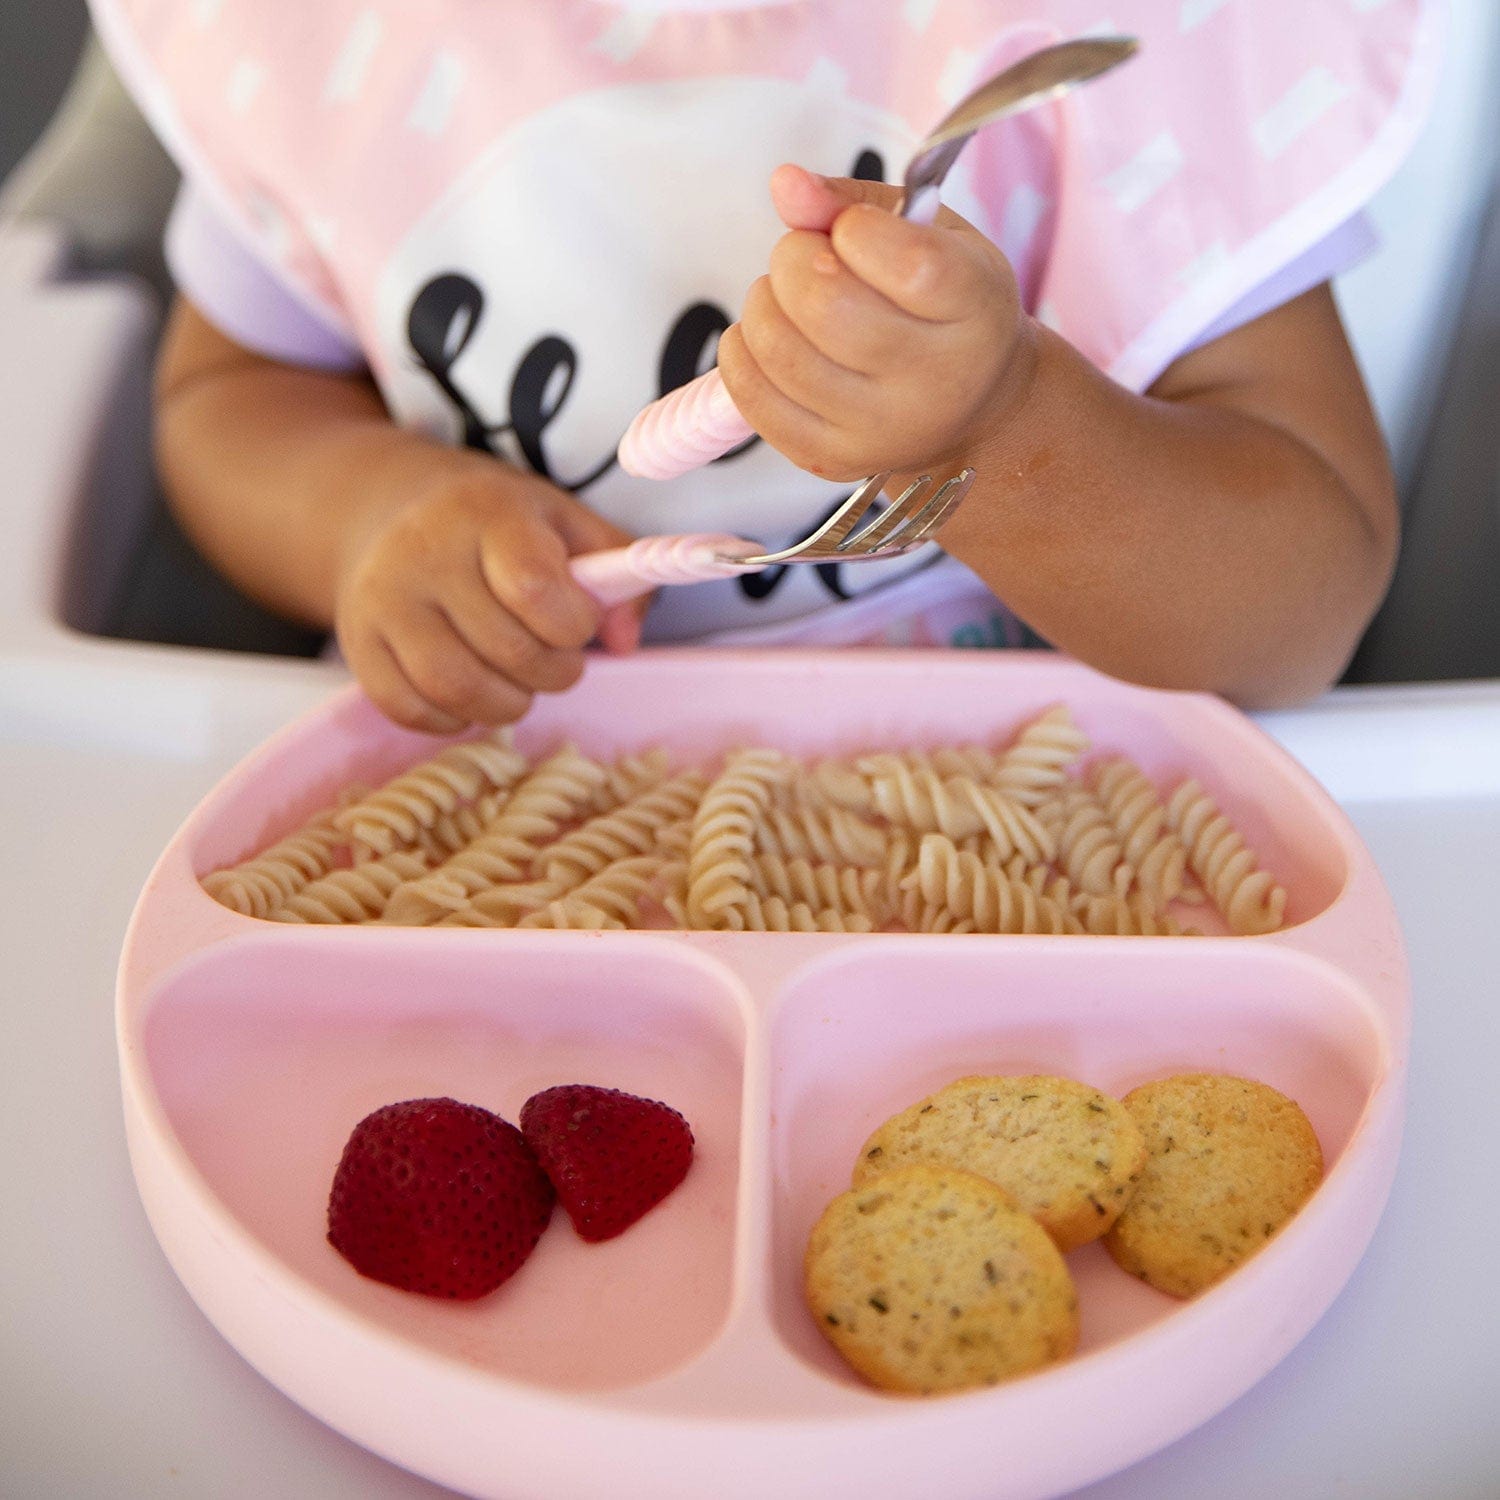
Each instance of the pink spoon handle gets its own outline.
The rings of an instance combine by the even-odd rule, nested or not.
[[[761,571],[758,566],[733,562],[731,554],[752,555],[759,550],[758,545],[735,536],[708,534],[644,537],[624,547],[574,557],[570,566],[573,577],[597,602],[606,607],[637,597],[659,586],[705,582]]]
[[[641,478],[663,479],[674,478],[715,459],[752,436],[754,432],[735,406],[716,368],[644,408],[632,422],[618,448],[619,463],[626,472]]]

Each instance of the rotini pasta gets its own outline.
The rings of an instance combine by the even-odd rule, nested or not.
[[[1097,798],[1084,787],[1076,787],[1060,800],[1047,806],[1057,816],[1054,828],[1058,862],[1071,882],[1087,895],[1123,894],[1131,882],[1131,870],[1124,860],[1124,851],[1113,824]]]
[[[1011,879],[1004,871],[954,847],[952,841],[940,834],[928,834],[922,839],[916,870],[905,879],[908,886],[918,891],[929,907],[946,909],[957,917],[972,919],[976,931],[995,933],[1060,933],[1070,930],[1070,913],[1027,883]]]
[[[1259,869],[1253,851],[1196,780],[1184,781],[1167,801],[1167,820],[1187,847],[1189,864],[1233,932],[1244,935],[1276,931],[1284,919],[1287,895],[1270,874]]]
[[[329,873],[344,836],[333,825],[333,815],[329,812],[276,843],[259,855],[239,865],[204,876],[202,883],[206,891],[223,905],[246,915],[262,918],[313,881]]]
[[[657,849],[666,830],[690,823],[706,788],[706,779],[701,772],[688,771],[646,790],[610,811],[596,815],[570,834],[540,850],[533,860],[533,872],[555,882],[578,884],[615,861]]]
[[[511,796],[481,836],[444,861],[430,875],[392,901],[385,919],[399,925],[427,925],[452,912],[456,888],[466,900],[489,886],[517,881],[527,874],[538,850],[593,802],[607,778],[604,769],[569,744],[550,757],[519,782]]]
[[[846,808],[834,806],[822,811],[800,808],[787,809],[771,807],[758,830],[758,846],[763,852],[785,859],[807,859],[815,862],[848,864],[866,868],[880,868],[885,861],[888,833],[880,827]]]
[[[768,813],[775,788],[789,782],[794,768],[787,758],[776,751],[744,750],[731,755],[721,776],[708,787],[696,813],[690,847],[687,911],[691,926],[707,928],[742,928],[741,910],[749,904],[748,880],[756,827]]]
[[[1198,931],[1187,920],[1243,935],[1269,932],[1284,920],[1288,896],[1197,781],[1185,780],[1167,797],[1130,759],[1116,755],[1080,766],[1089,742],[1060,705],[1028,723],[1002,752],[975,743],[803,763],[773,749],[743,748],[708,766],[674,766],[660,749],[598,762],[570,744],[530,761],[502,735],[455,744],[371,791],[361,787],[252,858],[202,877],[207,894],[242,915],[291,923],[369,923],[514,928],[627,928],[664,925],[732,932],[874,932],[1184,936]],[[1186,902],[1211,900],[1189,919]]]
[[[425,831],[432,829],[441,818],[476,800],[484,789],[511,786],[525,771],[526,761],[510,744],[507,735],[454,744],[333,815],[335,826],[372,854],[388,854],[395,849],[413,847]]]
[[[272,920],[295,923],[330,924],[349,924],[366,922],[380,917],[393,893],[405,882],[421,876],[427,867],[419,854],[398,850],[391,854],[331,873],[305,886],[270,913]]]
[[[1167,813],[1148,777],[1128,759],[1117,758],[1095,765],[1089,781],[1122,844],[1122,858],[1133,872],[1135,885],[1160,905],[1176,899],[1183,892],[1187,853],[1181,839],[1167,827]]]
[[[990,780],[1001,790],[1026,806],[1036,806],[1065,783],[1068,769],[1088,748],[1088,740],[1073,720],[1071,713],[1065,705],[1057,705],[1023,728],[1013,743],[1002,755]]]
[[[894,917],[895,892],[886,872],[852,866],[812,863],[803,858],[789,861],[765,853],[752,859],[748,882],[753,893],[760,898],[778,898],[789,905],[803,904],[815,913],[833,912],[843,917],[860,917],[868,920],[873,928],[883,926]]]

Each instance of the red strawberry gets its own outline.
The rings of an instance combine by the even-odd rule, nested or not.
[[[491,1293],[523,1265],[547,1225],[554,1201],[554,1191],[516,1127],[485,1109],[446,1098],[408,1100],[379,1108],[357,1124],[344,1150],[333,1181],[328,1210],[329,1240],[360,1273],[398,1288],[465,1301]]]
[[[581,1238],[598,1242],[618,1235],[668,1195],[685,1177],[693,1157],[693,1135],[683,1115],[665,1104],[607,1088],[574,1083],[539,1092],[524,1104],[520,1117],[521,1131],[550,1179]]]

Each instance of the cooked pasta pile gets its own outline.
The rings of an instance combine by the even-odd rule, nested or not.
[[[532,763],[504,732],[449,747],[375,790],[351,787],[340,802],[252,859],[203,877],[209,895],[242,914],[284,922],[596,929],[675,926],[703,930],[1182,935],[1183,909],[1210,903],[1234,934],[1265,933],[1281,926],[1287,896],[1203,788],[1189,779],[1164,794],[1126,757],[1081,761],[1091,746],[1063,705],[1026,724],[1003,749],[973,745],[804,763],[771,748],[736,749],[711,768],[674,769],[663,750],[600,763],[569,744]]]

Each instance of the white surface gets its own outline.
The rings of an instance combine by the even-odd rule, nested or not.
[[[110,705],[97,705],[98,667],[13,654],[0,664],[0,771],[12,849],[0,911],[9,1033],[0,1055],[0,1126],[10,1147],[0,1264],[0,1495],[138,1500],[165,1495],[293,1500],[409,1500],[444,1493],[377,1460],[309,1418],[248,1368],[196,1311],[156,1248],[133,1190],[120,1126],[111,1001],[115,962],[133,898],[162,845],[205,789],[249,747],[333,687],[334,671],[261,661],[224,680],[220,658],[137,649],[107,668],[125,683]],[[1359,1271],[1317,1330],[1268,1378],[1213,1422],[1143,1464],[1081,1492],[1091,1500],[1169,1500],[1357,1497],[1361,1500],[1492,1500],[1500,1491],[1500,1430],[1491,1411],[1500,1380],[1500,1283],[1490,1269],[1500,1237],[1500,1200],[1489,1189],[1495,1065],[1500,1058],[1500,935],[1492,894],[1500,827],[1500,684],[1482,687],[1337,693],[1320,707],[1266,721],[1345,802],[1384,870],[1406,927],[1414,974],[1416,1024],[1407,1143],[1389,1210]],[[1451,787],[1440,784],[1431,747],[1470,740]],[[600,1495],[608,1495],[609,1455],[600,1454]]]

